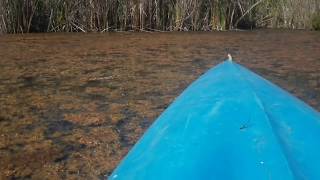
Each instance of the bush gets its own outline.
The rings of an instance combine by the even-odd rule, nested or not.
[[[312,26],[313,30],[320,31],[320,14],[315,15],[312,19]]]

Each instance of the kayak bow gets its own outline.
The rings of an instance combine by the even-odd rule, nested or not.
[[[251,180],[277,179],[282,180],[297,179],[320,180],[320,114],[303,102],[282,89],[242,66],[229,60],[222,63],[211,69],[188,87],[160,116],[145,133],[111,175],[108,179],[115,180],[138,180],[203,179],[207,180],[214,179],[242,179]]]

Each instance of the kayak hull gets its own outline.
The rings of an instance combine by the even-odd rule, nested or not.
[[[320,179],[320,131],[320,114],[303,102],[282,89],[242,66],[231,61],[226,61],[211,69],[188,87],[160,116],[151,126],[114,171],[108,179],[116,179],[154,180],[166,179],[261,179]]]

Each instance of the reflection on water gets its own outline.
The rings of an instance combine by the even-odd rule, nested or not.
[[[299,31],[291,32],[269,31],[251,32],[189,33],[119,33],[97,34],[52,34],[10,35],[0,37],[0,174],[0,179],[14,178],[53,179],[96,179],[110,173],[124,155],[153,121],[186,86],[211,67],[222,61],[227,51],[232,53],[237,61],[285,88],[320,111],[320,33]]]

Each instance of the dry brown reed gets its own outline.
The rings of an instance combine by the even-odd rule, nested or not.
[[[128,0],[21,0],[0,0],[0,32],[5,33],[48,32],[75,32],[79,31],[86,32],[125,31],[131,30],[148,31],[205,31],[241,28],[270,27],[280,27],[297,29],[301,28],[309,30],[312,26],[312,17],[319,12],[320,4],[319,0]]]

